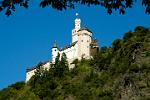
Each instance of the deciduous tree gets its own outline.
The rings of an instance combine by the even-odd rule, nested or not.
[[[41,1],[40,4],[41,7],[44,8],[48,6],[50,6],[55,9],[60,10],[66,10],[68,8],[74,9],[75,8],[75,4],[80,4],[89,6],[94,5],[102,6],[102,7],[106,8],[107,12],[110,14],[112,14],[113,10],[118,10],[120,14],[124,14],[126,9],[128,8],[132,8],[133,6],[137,1],[138,0],[39,0]],[[16,5],[18,5],[25,8],[28,8],[28,2],[31,0],[2,0],[0,3],[0,11],[6,10],[5,14],[8,16],[12,14],[12,11],[15,11],[16,7]],[[145,13],[146,13],[150,14],[150,0],[139,0],[141,3],[145,8]]]

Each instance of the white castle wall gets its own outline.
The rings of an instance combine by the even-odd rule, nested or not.
[[[62,56],[63,53],[65,53],[67,57],[68,60],[71,60],[68,62],[70,63],[72,62],[69,62],[75,59],[77,59],[78,55],[77,52],[78,48],[77,50],[78,46],[76,43],[75,45],[70,48],[64,50],[60,52],[60,56]]]
[[[52,48],[52,56],[53,54],[52,58],[52,62],[55,63],[56,56],[57,56],[59,52],[60,56],[60,59],[63,53],[65,53],[67,57],[68,62],[71,63],[72,63],[73,60],[78,59],[80,60],[82,57],[85,58],[91,57],[90,56],[90,44],[92,40],[92,33],[85,29],[81,30],[81,31],[79,30],[76,32],[72,34],[77,34],[72,36],[72,37],[74,40],[78,40],[76,44],[73,46],[71,46],[71,47],[60,51],[56,48]]]
[[[36,69],[34,69],[28,72],[26,72],[26,81],[27,83],[34,74],[35,76],[35,73]]]
[[[81,20],[78,18],[75,19],[74,29],[72,31],[72,45],[67,48],[60,50],[58,48],[56,44],[56,42],[52,49],[52,62],[54,65],[55,61],[56,58],[59,52],[60,56],[60,59],[63,53],[65,53],[67,57],[67,60],[69,64],[69,68],[74,68],[74,65],[71,65],[72,61],[76,59],[80,59],[79,60],[83,57],[83,58],[87,58],[91,57],[90,52],[90,44],[92,40],[92,32],[90,32],[87,28],[83,28],[79,27],[81,26]],[[36,68],[31,70],[26,73],[26,82],[35,74]],[[48,62],[44,64],[41,66],[45,69],[49,69],[50,68],[50,64],[52,63]],[[73,44],[74,43],[76,44]]]
[[[26,73],[26,82],[29,81],[32,76],[35,75],[36,69],[35,67],[34,69],[27,72]],[[50,67],[51,63],[50,62],[47,62],[41,66],[46,70],[47,68],[47,71]]]
[[[55,63],[56,56],[57,56],[59,52],[61,58],[62,53],[65,53],[67,57],[68,62],[71,63],[72,63],[73,60],[78,59],[80,60],[82,57],[85,58],[89,58],[90,56],[90,44],[92,40],[92,32],[91,32],[86,28],[80,28],[81,21],[78,17],[76,20],[75,18],[75,27],[72,31],[72,43],[77,42],[75,45],[69,48],[59,51],[57,47],[53,48],[52,49],[52,62]]]
[[[90,56],[90,44],[92,40],[91,37],[92,37],[92,33],[91,33],[86,30],[81,30],[83,31],[79,31],[78,46],[79,44],[78,51],[78,58],[80,59],[83,58],[81,57],[86,58]]]

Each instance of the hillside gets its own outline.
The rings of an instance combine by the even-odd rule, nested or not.
[[[26,84],[23,82],[18,82],[7,87],[0,91],[0,100],[149,100],[150,98],[150,30],[141,26],[137,26],[133,31],[126,32],[123,39],[118,39],[114,41],[110,47],[102,47],[97,54],[93,58],[88,60],[82,59],[81,61],[75,60],[73,63],[75,64],[75,68],[69,71],[68,66],[65,55],[61,59],[63,60],[59,61],[59,55],[56,60],[56,64],[48,71],[43,70],[39,67],[38,71],[37,71],[35,76],[32,77],[30,81]]]

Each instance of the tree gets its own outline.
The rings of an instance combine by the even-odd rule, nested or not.
[[[39,98],[43,100],[43,99],[47,98],[51,100],[52,98],[52,100],[56,97],[57,93],[57,89],[55,89],[59,86],[59,82],[69,71],[68,64],[66,55],[65,54],[64,52],[61,56],[61,60],[60,57],[60,56],[59,52],[56,58],[54,66],[53,64],[52,67],[48,70],[46,70],[41,67],[41,64],[38,64],[37,67],[37,71],[36,71],[34,76],[32,77],[28,83],[28,84],[31,88],[31,92],[32,91],[37,95],[38,95]]]
[[[58,54],[57,58],[56,56],[56,61],[54,65],[54,71],[56,76],[61,77],[65,75],[69,70],[67,59],[66,55],[64,52],[61,57],[61,60],[60,58],[60,54]]]
[[[122,40],[121,39],[117,39],[113,42],[112,46],[114,51],[119,50],[117,49],[121,48],[122,44]]]
[[[52,8],[59,10],[66,10],[68,8],[74,9],[75,8],[75,4],[80,4],[89,6],[94,5],[98,5],[103,7],[107,9],[108,14],[112,14],[113,10],[118,10],[120,14],[124,14],[126,9],[128,8],[132,8],[132,6],[138,1],[136,0],[41,0],[40,6],[43,8],[44,8],[48,6],[52,6]],[[0,11],[6,10],[5,15],[7,15],[8,16],[12,14],[12,11],[15,11],[16,7],[16,5],[20,5],[21,7],[28,8],[28,4],[29,0],[2,0],[0,3]],[[141,3],[144,7],[145,5],[146,10],[145,8],[145,13],[150,14],[150,0],[140,0]]]
[[[30,90],[35,94],[41,99],[43,100],[45,98],[50,97],[48,98],[53,98],[54,94],[53,95],[53,90],[57,87],[57,83],[55,79],[54,78],[53,72],[53,68],[51,68],[48,70],[43,68],[40,63],[37,65],[37,68],[35,74],[29,81],[27,85],[30,86]]]
[[[102,46],[104,47],[101,47],[100,51],[102,52],[106,52],[107,48],[107,46]]]
[[[130,32],[126,32],[123,38],[124,40],[125,41],[132,37],[134,35],[132,31],[128,31]]]
[[[16,82],[16,83],[9,86],[8,87],[1,90],[0,91],[0,100],[39,100],[38,96],[37,96],[31,91],[30,91],[28,86],[26,86],[25,82],[21,81],[23,82]]]
[[[83,59],[80,61],[75,60],[76,67],[67,74],[69,70],[67,66],[67,61],[65,53],[61,54],[61,60],[59,53],[56,59],[56,62],[53,67],[48,70],[44,70],[40,67],[42,63],[37,64],[37,71],[33,77],[29,81],[26,85],[24,82],[18,82],[1,90],[0,91],[0,100],[114,100],[150,100],[150,69],[150,58],[149,54],[150,50],[150,41],[143,41],[146,39],[150,39],[150,31],[143,27],[136,27],[134,32],[128,33],[125,37],[126,40],[122,39],[118,39],[114,41],[111,47],[105,48],[107,47],[102,47],[103,50],[98,52],[93,59]],[[148,31],[148,33],[143,35],[143,33]],[[142,38],[137,40],[135,37]],[[135,56],[133,63],[133,55]],[[56,72],[56,75],[52,74]],[[142,42],[139,42],[140,39]],[[133,41],[130,40],[133,39]],[[116,50],[113,49],[116,48]]]

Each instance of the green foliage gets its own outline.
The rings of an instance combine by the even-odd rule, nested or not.
[[[131,38],[133,36],[133,32],[130,31],[126,33],[125,34],[123,38],[126,42],[127,39],[128,41],[130,37]]]
[[[77,64],[79,62],[78,59],[76,59],[71,63],[73,64]]]
[[[139,72],[140,68],[136,65],[138,64],[132,64],[129,68],[130,73],[131,72],[135,72],[135,73]]]
[[[29,87],[24,84],[26,83],[22,82],[18,82],[14,84],[13,84],[10,86],[9,86],[6,88],[0,91],[0,100],[29,100],[29,98],[32,100],[39,100],[39,98],[32,92],[31,92]]]
[[[102,52],[106,52],[107,51],[107,47],[106,46],[102,46],[104,47],[101,47],[100,51]]]
[[[24,82],[18,82],[16,83],[11,85],[10,87],[15,88],[13,89],[19,90],[23,89],[23,88],[25,84]]]
[[[56,58],[56,62],[53,67],[54,69],[55,76],[62,77],[67,73],[68,73],[69,69],[66,55],[64,52],[61,57],[61,61],[60,59],[60,55],[58,53],[58,56]]]
[[[133,100],[131,99],[138,100],[149,100],[150,98],[150,58],[149,54],[150,48],[150,31],[143,27],[139,26],[132,32],[131,31],[126,33],[123,39],[118,39],[114,41],[111,47],[102,47],[98,53],[91,59],[81,59],[80,61],[76,60],[72,63],[75,64],[75,68],[70,70],[68,69],[68,65],[66,55],[62,53],[61,59],[59,53],[56,59],[56,63],[48,70],[42,69],[41,64],[38,64],[36,73],[30,80],[27,84],[20,82],[12,85],[0,91],[0,100],[58,100]]]
[[[138,33],[138,32],[143,34],[140,34],[140,36],[144,36],[145,35],[149,32],[148,28],[146,28],[142,26],[137,26],[134,31]]]
[[[44,8],[48,6],[50,6],[55,9],[60,10],[66,10],[67,8],[74,9],[76,4],[80,4],[89,6],[92,5],[98,5],[104,7],[107,11],[108,14],[112,14],[113,10],[118,11],[119,11],[120,14],[125,14],[125,10],[128,8],[132,8],[132,6],[138,1],[136,0],[39,0],[41,1],[40,4],[41,7]],[[20,7],[28,8],[28,2],[31,0],[2,0],[0,3],[0,11],[6,10],[5,15],[9,16],[10,14],[11,16],[12,12],[16,10],[16,6],[19,5],[20,5]],[[146,10],[145,8],[145,13],[146,13],[150,14],[150,1],[148,0],[142,0],[140,1],[143,6],[145,6]]]
[[[115,51],[121,48],[122,44],[122,43],[121,39],[118,39],[114,41],[112,45],[113,49],[113,51]]]
[[[61,90],[61,83],[60,85],[61,80],[65,79],[65,74],[67,77],[67,75],[69,71],[67,59],[66,55],[63,53],[61,57],[60,59],[60,55],[59,53],[57,57],[56,58],[56,63],[50,67],[52,68],[48,70],[42,69],[42,67],[38,67],[37,72],[36,70],[35,74],[28,83],[28,84],[31,88],[31,92],[32,91],[37,95],[38,95],[39,98],[43,100],[44,99],[55,99],[53,98],[57,99],[54,97],[62,98],[57,96],[61,95],[59,94],[59,90],[60,92],[61,93],[60,88]]]
[[[146,51],[146,56],[150,56],[150,51]]]

